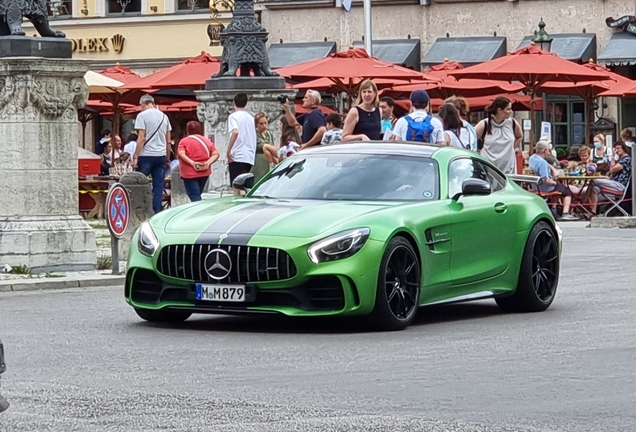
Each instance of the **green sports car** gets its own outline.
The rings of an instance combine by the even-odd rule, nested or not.
[[[255,185],[252,173],[239,176],[232,186],[248,191],[244,197],[228,197],[187,204],[156,214],[141,226],[132,239],[124,296],[142,320],[176,322],[185,320],[193,313],[242,314],[271,313],[292,316],[364,316],[372,327],[385,330],[400,330],[412,322],[419,306],[491,298],[505,311],[542,311],[548,308],[556,295],[561,247],[561,232],[544,200],[526,191],[477,154],[456,148],[402,143],[375,142],[313,147],[288,158]]]

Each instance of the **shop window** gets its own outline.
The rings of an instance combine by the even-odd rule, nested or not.
[[[107,7],[108,5],[108,14],[139,14],[141,11],[141,0],[108,0]]]
[[[177,0],[177,10],[180,12],[208,12],[209,10],[208,1],[204,0]]]
[[[546,112],[547,116],[546,120],[552,123],[552,129],[553,133],[552,140],[553,144],[557,147],[569,147],[574,145],[579,146],[585,144],[586,140],[585,134],[586,128],[585,120],[586,116],[585,103],[581,98],[548,98],[547,108]]]
[[[46,2],[48,15],[50,17],[72,17],[72,0],[49,0]]]

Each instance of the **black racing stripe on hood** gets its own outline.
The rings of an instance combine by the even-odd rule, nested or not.
[[[297,209],[304,205],[292,205],[287,203],[284,205],[273,203],[260,203],[228,214],[218,220],[207,229],[196,241],[197,244],[223,244],[243,246],[248,244],[249,240],[262,228],[273,219],[284,214]]]
[[[219,244],[219,236],[225,233],[241,219],[248,216],[258,210],[266,208],[266,203],[258,203],[251,205],[247,205],[235,211],[226,213],[209,226],[199,237],[196,242],[196,244]]]

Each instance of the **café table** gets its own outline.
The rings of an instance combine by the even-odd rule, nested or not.
[[[594,216],[586,204],[590,202],[590,200],[593,190],[593,180],[607,179],[607,176],[599,175],[571,175],[567,174],[558,176],[558,181],[559,181],[566,186],[574,186],[580,189],[581,192],[576,196],[574,198],[572,205],[573,212],[587,219]]]
[[[109,177],[95,177],[93,178],[84,178],[78,180],[79,192],[81,194],[87,194],[92,198],[95,203],[94,207],[86,214],[85,218],[90,219],[95,217],[100,218],[105,218],[105,202],[110,184],[116,179]]]

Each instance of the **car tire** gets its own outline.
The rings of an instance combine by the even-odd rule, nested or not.
[[[541,221],[533,226],[524,249],[517,288],[513,295],[506,297],[496,298],[496,302],[502,310],[512,312],[536,312],[545,311],[552,303],[556,295],[559,277],[559,255],[557,238],[552,228],[548,223]]]
[[[376,299],[374,309],[368,317],[369,324],[377,330],[388,331],[401,330],[411,324],[415,317],[418,309],[421,278],[420,265],[417,254],[411,244],[404,237],[394,237],[388,244],[381,261],[377,284]]]
[[[152,310],[148,309],[134,308],[137,315],[144,320],[151,322],[175,323],[179,323],[183,322],[189,318],[193,313],[184,311],[162,310]]]

